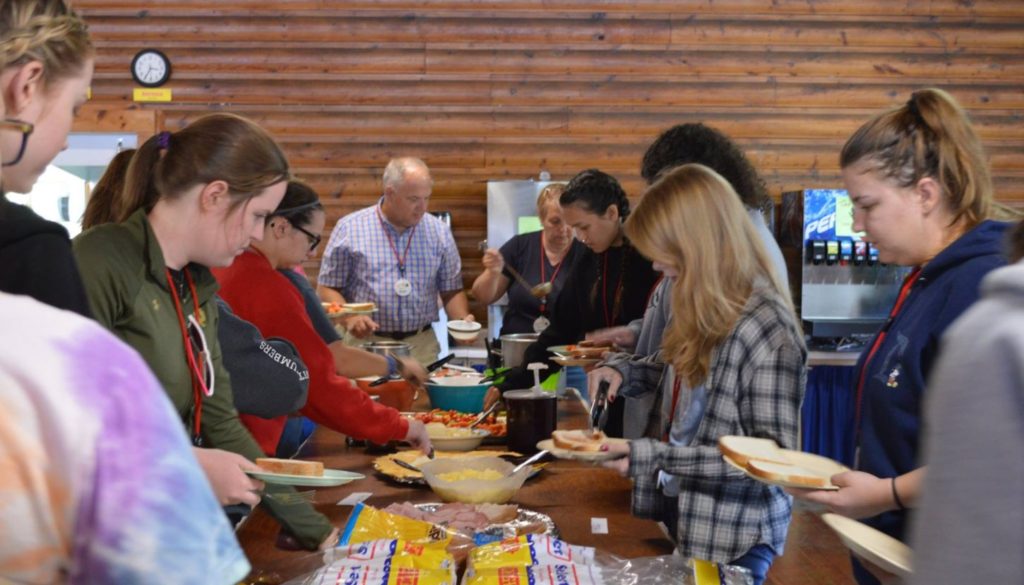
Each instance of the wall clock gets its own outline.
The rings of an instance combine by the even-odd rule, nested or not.
[[[159,87],[169,80],[171,73],[171,63],[165,54],[155,49],[143,49],[134,56],[131,63],[131,73],[134,80],[143,87]]]

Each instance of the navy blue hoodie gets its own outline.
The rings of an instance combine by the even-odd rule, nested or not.
[[[919,273],[900,311],[888,325],[886,336],[865,371],[859,438],[860,456],[858,468],[882,478],[894,477],[914,470],[921,465],[919,443],[922,433],[922,403],[930,372],[938,354],[940,338],[948,326],[979,298],[979,284],[988,272],[1006,264],[1004,235],[1010,224],[988,220],[983,222],[962,236],[932,259]],[[868,524],[902,540],[907,515],[901,512],[889,512],[867,520]],[[863,353],[858,364],[855,380],[859,380],[868,351]]]

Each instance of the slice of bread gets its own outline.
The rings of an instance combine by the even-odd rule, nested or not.
[[[814,471],[799,466],[788,464],[782,464],[758,460],[750,460],[746,466],[747,470],[753,475],[770,481],[796,485],[812,488],[825,488],[831,486],[830,478]]]
[[[369,302],[364,303],[345,303],[343,306],[344,309],[351,311],[369,311],[375,309],[375,303]]]
[[[570,351],[570,355],[574,358],[581,359],[599,359],[607,352],[611,351],[611,348],[607,347],[578,347]]]
[[[757,460],[783,464],[789,464],[788,460],[775,441],[769,439],[741,436],[722,436],[718,442],[720,451],[741,467],[746,467],[751,460]]]
[[[595,452],[600,450],[601,446],[608,437],[602,432],[596,431],[573,430],[569,431],[557,430],[552,433],[552,440],[557,448],[566,450],[577,451],[588,451]]]
[[[255,463],[264,470],[268,472],[291,475],[308,476],[315,476],[320,477],[324,475],[324,467],[323,462],[288,459],[268,458],[256,458]]]

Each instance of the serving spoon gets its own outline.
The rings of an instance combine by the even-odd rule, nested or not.
[[[525,288],[530,291],[531,295],[537,298],[543,298],[549,295],[553,289],[552,282],[543,282],[534,286],[529,283],[517,270],[506,262],[504,267],[514,278],[517,282]],[[487,241],[483,239],[478,246],[481,252],[487,250]]]

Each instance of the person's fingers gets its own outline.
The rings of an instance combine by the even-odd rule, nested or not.
[[[255,491],[247,491],[239,498],[240,502],[248,505],[252,507],[256,507],[259,503],[261,499],[260,493]]]

